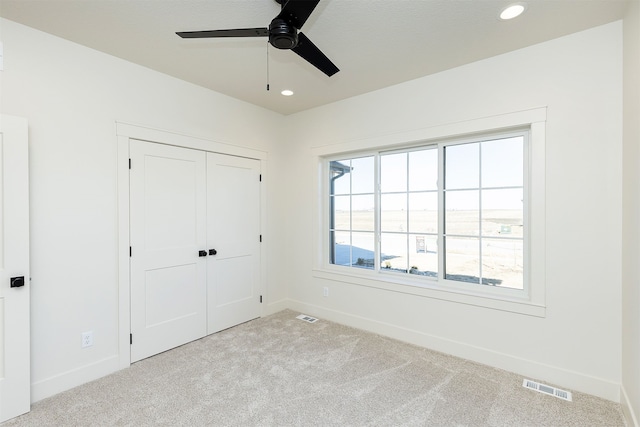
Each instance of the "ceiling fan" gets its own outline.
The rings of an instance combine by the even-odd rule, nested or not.
[[[320,0],[275,0],[282,5],[281,11],[271,22],[268,28],[251,28],[177,32],[176,34],[183,38],[205,38],[228,37],[264,37],[268,36],[270,44],[278,49],[291,50],[317,68],[328,76],[332,76],[340,70],[301,32],[298,32],[316,7]]]

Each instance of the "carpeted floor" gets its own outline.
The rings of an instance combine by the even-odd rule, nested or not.
[[[177,426],[565,426],[625,426],[620,405],[574,391],[572,403],[523,388],[520,376],[323,320],[310,324],[294,318],[298,313],[287,310],[218,333],[134,364],[130,368],[33,404],[31,413],[6,422],[1,426],[131,426],[154,425]]]

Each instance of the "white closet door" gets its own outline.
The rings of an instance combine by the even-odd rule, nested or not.
[[[202,337],[206,334],[207,299],[206,274],[206,258],[199,252],[206,250],[206,156],[202,151],[132,140],[130,144],[131,169],[130,173],[131,277],[131,328],[132,332],[131,361],[134,362]]]
[[[30,319],[29,252],[29,198],[28,167],[28,128],[26,119],[3,115],[0,118],[0,422],[30,411]]]
[[[259,317],[261,312],[259,288],[260,252],[260,166],[259,160],[207,153],[207,184],[208,188],[207,211],[207,242],[210,253],[207,261],[208,291],[208,334],[213,333],[247,321]]]

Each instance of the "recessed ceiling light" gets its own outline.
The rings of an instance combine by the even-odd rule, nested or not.
[[[512,19],[518,16],[523,13],[525,9],[524,5],[520,4],[515,4],[510,6],[509,6],[503,10],[500,14],[500,18],[504,20],[507,20]]]
[[[291,96],[295,93],[291,90],[284,90],[280,92],[282,93],[281,94],[285,96]]]

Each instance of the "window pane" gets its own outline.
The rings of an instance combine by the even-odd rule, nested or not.
[[[350,160],[342,160],[340,161],[330,161],[330,194],[350,194]]]
[[[400,153],[381,156],[381,192],[401,192],[407,190],[407,153]]]
[[[474,283],[480,283],[479,246],[479,239],[451,238],[446,236],[445,241],[446,248],[445,279]]]
[[[437,193],[433,192],[428,193],[409,193],[409,231],[413,233],[438,233],[438,214],[437,210],[438,206],[438,198]]]
[[[375,254],[374,233],[360,233],[354,232],[352,235],[352,265],[361,268],[373,269],[375,265]]]
[[[437,149],[429,149],[427,150],[415,151],[409,153],[409,190],[412,191],[437,190],[438,168],[438,154]]]
[[[350,223],[350,196],[335,196],[330,198],[333,202],[333,224],[330,224],[330,228],[334,229],[343,230],[349,230],[351,226]]]
[[[482,249],[483,261],[482,266],[483,284],[519,289],[523,289],[523,240],[490,239],[482,239]]]
[[[524,150],[524,138],[521,136],[517,137],[484,142],[481,147],[482,153],[482,188],[491,187],[523,186],[523,178],[524,162],[523,158]]]
[[[504,189],[502,190],[482,190],[482,234],[485,236],[501,236],[523,238],[523,189]]]
[[[374,223],[375,219],[374,212],[374,195],[362,195],[360,196],[352,196],[352,230],[363,231],[374,231]]]
[[[445,193],[445,204],[446,208],[445,217],[445,233],[449,235],[456,235],[475,236],[479,234],[479,190],[470,190],[468,191],[449,191]]]
[[[333,247],[333,258],[330,262],[337,265],[342,265],[347,266],[351,265],[351,253],[350,232],[330,232],[330,243]]]
[[[351,172],[352,186],[352,194],[370,193],[374,193],[374,157],[370,156],[365,158],[353,159],[351,163],[352,168]]]
[[[414,235],[409,235],[409,265],[411,274],[417,274],[432,277],[437,277],[438,265],[438,257],[437,238],[436,236]],[[418,267],[415,269],[412,267]]]
[[[406,194],[386,194],[381,196],[381,227],[382,231],[401,232],[407,232],[407,195]]]
[[[396,271],[407,272],[408,267],[407,250],[407,234],[393,234],[383,233],[381,237],[381,269],[386,269],[392,271]]]
[[[455,145],[445,147],[445,189],[479,188],[479,143]]]

